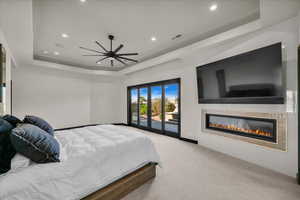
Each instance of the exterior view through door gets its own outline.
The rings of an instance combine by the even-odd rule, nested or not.
[[[135,127],[144,129],[148,130],[162,134],[174,137],[180,137],[180,79],[174,79],[170,80],[156,82],[133,86],[128,87],[128,124]]]

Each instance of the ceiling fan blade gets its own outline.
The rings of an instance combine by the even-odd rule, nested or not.
[[[123,64],[127,66],[127,63],[124,62],[120,59],[116,57],[115,58],[116,60]]]
[[[103,46],[97,41],[94,42],[99,46],[106,52],[109,52],[103,47],[105,46]]]
[[[107,57],[109,56],[105,57],[97,61],[96,63],[100,62],[110,57]]]
[[[130,61],[135,62],[139,62],[136,60],[132,59],[119,56],[117,57],[119,58]]]
[[[124,53],[120,54],[116,54],[119,56],[129,56],[138,55],[138,53]]]
[[[94,52],[102,54],[104,54],[104,53],[99,51],[87,48],[83,47],[78,47],[85,50]]]
[[[99,55],[81,55],[84,56],[105,56],[107,55],[103,55],[97,54]]]
[[[118,48],[114,50],[114,53],[118,53],[116,52],[120,51],[120,49],[121,49],[125,46],[121,44]]]
[[[112,38],[110,41],[110,50],[111,52],[113,47],[112,46]]]
[[[113,68],[114,64],[114,61],[112,60],[110,60],[111,65]]]

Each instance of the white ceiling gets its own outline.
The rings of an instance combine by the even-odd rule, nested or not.
[[[117,71],[123,69],[122,64],[115,67],[109,67],[109,63],[104,62],[100,65],[95,64],[99,57],[83,57],[82,54],[89,54],[89,52],[79,49],[79,45],[94,49],[100,48],[94,43],[95,39],[108,48],[109,42],[107,38],[108,34],[112,34],[116,37],[114,44],[115,49],[120,44],[125,44],[124,48],[120,52],[124,53],[131,52],[138,52],[139,56],[132,56],[132,58],[142,61],[158,56],[176,49],[193,43],[257,19],[259,18],[259,0],[185,0],[86,0],[86,3],[81,3],[80,0],[33,0],[34,59],[48,61],[87,69],[98,70],[108,70]],[[213,3],[218,3],[218,9],[212,13],[209,8]],[[61,33],[67,33],[70,37],[66,39],[61,37]],[[176,40],[170,39],[178,34],[184,35]],[[153,36],[157,37],[157,41],[153,42],[149,39]],[[53,55],[53,51],[58,51],[61,55]],[[44,55],[43,50],[47,50],[50,54]]]

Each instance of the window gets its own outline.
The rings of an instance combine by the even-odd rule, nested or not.
[[[180,79],[174,79],[172,80],[162,81],[158,82],[150,83],[128,87],[128,124],[137,127],[167,135],[175,137],[180,137]]]

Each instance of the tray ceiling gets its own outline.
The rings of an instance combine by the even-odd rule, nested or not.
[[[110,60],[96,64],[98,57],[83,57],[82,55],[90,53],[79,48],[81,46],[96,49],[100,47],[95,44],[95,39],[106,47],[109,47],[109,41],[107,38],[109,34],[115,35],[114,48],[122,44],[126,45],[119,52],[138,52],[140,55],[131,57],[140,61],[144,61],[204,39],[257,19],[259,18],[259,0],[251,0],[247,1],[241,0],[204,1],[194,0],[159,0],[155,1],[143,0],[86,0],[85,4],[79,0],[33,0],[33,21],[34,43],[34,59],[69,65],[80,68],[96,70],[118,71],[124,69],[122,63],[110,68]],[[215,11],[211,11],[209,7],[215,3],[219,6]],[[179,34],[183,35],[176,39],[171,39]],[[67,38],[62,36],[63,33],[68,34]],[[152,36],[156,38],[156,42],[151,40]],[[135,63],[128,63],[129,67]],[[53,53],[58,51],[59,55]]]

